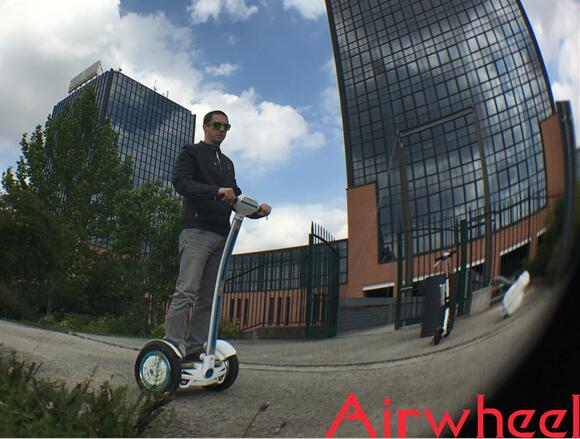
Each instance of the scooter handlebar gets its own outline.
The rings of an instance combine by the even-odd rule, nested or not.
[[[247,216],[251,215],[255,213],[259,210],[260,206],[258,202],[252,198],[248,196],[242,194],[237,196],[235,201],[232,206],[233,210],[238,214],[243,216]]]
[[[236,196],[232,204],[232,207],[235,212],[243,216],[247,216],[251,215],[255,213],[259,210],[260,206],[258,202],[252,198],[243,194],[239,194],[241,195]],[[220,193],[217,198],[219,200],[224,200],[226,194]]]

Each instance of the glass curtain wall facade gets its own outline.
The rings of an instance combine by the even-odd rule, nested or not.
[[[160,94],[125,75],[118,71],[109,70],[89,82],[96,90],[101,120],[110,117],[114,129],[119,135],[120,154],[123,159],[128,155],[132,156],[134,164],[134,185],[137,187],[149,181],[161,181],[170,186],[173,166],[183,145],[194,141],[195,117],[190,111]],[[57,114],[69,103],[76,99],[86,85],[85,84],[56,105],[53,110],[53,116]]]
[[[461,218],[490,205],[525,194],[533,194],[538,201],[528,206],[525,215],[545,205],[546,186],[542,145],[539,122],[555,111],[546,71],[536,42],[521,3],[515,0],[326,0],[337,69],[345,138],[348,188],[375,182],[377,189],[381,262],[391,258],[384,254],[395,248],[394,237],[404,219],[407,226],[453,217]],[[403,203],[401,180],[405,183],[407,202]]]

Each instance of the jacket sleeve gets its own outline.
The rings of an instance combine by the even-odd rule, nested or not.
[[[215,199],[219,190],[218,186],[202,183],[196,180],[196,160],[191,145],[185,145],[182,149],[174,166],[172,179],[172,183],[175,189],[180,195],[196,200],[208,200]]]
[[[234,183],[233,188],[236,196],[242,194],[242,190],[237,186],[237,183],[235,177],[235,172],[234,174],[234,180],[233,178]],[[255,214],[251,214],[253,215],[249,215],[245,218],[256,219],[261,218]],[[232,166],[233,168],[233,163]]]
[[[235,179],[235,172],[234,174],[234,191],[236,195],[237,196],[241,194],[243,194],[242,193],[241,189],[237,186],[237,183]],[[257,219],[262,218],[254,214],[250,215],[249,215],[245,218],[253,219]],[[233,163],[232,166],[233,168]]]
[[[237,182],[235,178],[235,172],[234,167],[232,162],[233,177],[233,181],[234,183],[233,188],[236,195],[237,196],[241,194],[242,194],[242,190],[238,187]],[[262,218],[253,213],[252,215],[248,215],[247,218],[252,219],[257,219]]]
[[[236,196],[242,194],[242,190],[238,187],[237,182],[235,176],[235,169],[233,163],[230,165],[232,166],[233,180],[233,189]]]

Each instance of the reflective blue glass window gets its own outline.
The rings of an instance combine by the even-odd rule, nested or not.
[[[363,74],[368,83],[353,84],[343,77],[343,100],[350,103],[343,108],[345,119],[375,120],[381,114],[383,145],[365,146],[370,139],[352,130],[346,132],[352,162],[347,163],[348,187],[376,181],[382,203],[379,207],[379,227],[384,239],[391,244],[400,210],[400,191],[397,160],[380,168],[373,159],[378,155],[390,158],[397,134],[426,126],[418,140],[402,138],[409,178],[408,191],[414,196],[428,187],[429,197],[409,200],[415,215],[443,214],[441,207],[451,206],[454,211],[467,213],[469,209],[483,206],[482,160],[486,160],[491,200],[516,196],[523,186],[545,194],[545,181],[539,123],[554,111],[543,64],[525,17],[517,1],[482,0],[437,2],[412,0],[380,2],[373,8],[369,2],[327,0],[328,9],[335,22],[356,23],[347,45],[342,38],[336,38],[335,57],[344,72],[349,71],[351,63],[361,64],[361,52],[366,63],[373,66]],[[465,190],[447,189],[448,179],[459,179]],[[437,121],[447,119],[455,120],[453,126],[437,129]],[[453,114],[470,110],[469,115],[453,119]],[[437,168],[430,163],[441,157],[446,157]],[[438,176],[425,187],[423,177]],[[382,32],[380,41],[372,36],[380,26]],[[478,154],[478,141],[484,157]],[[363,107],[372,100],[373,105]]]

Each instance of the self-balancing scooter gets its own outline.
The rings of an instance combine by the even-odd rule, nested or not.
[[[443,337],[447,337],[452,329],[451,314],[451,301],[449,277],[450,267],[449,265],[451,256],[456,252],[454,251],[446,251],[437,257],[433,266],[436,267],[444,262],[445,266],[445,279],[444,283],[439,285],[440,297],[440,304],[443,310],[441,324],[435,328],[433,338],[433,344],[438,345]]]
[[[510,286],[508,290],[505,294],[500,307],[501,316],[505,318],[513,315],[520,306],[523,300],[524,295],[524,291],[530,281],[530,275],[527,270],[520,274],[517,280],[509,283]]]
[[[259,204],[248,196],[239,195],[233,205],[235,213],[220,262],[213,298],[207,342],[198,360],[186,361],[177,346],[165,339],[158,339],[147,342],[139,353],[135,363],[135,377],[138,385],[145,393],[161,394],[191,387],[201,387],[215,391],[221,391],[230,387],[237,378],[239,366],[235,349],[227,342],[223,340],[217,340],[218,323],[221,300],[227,268],[244,217],[256,213],[259,209]]]

